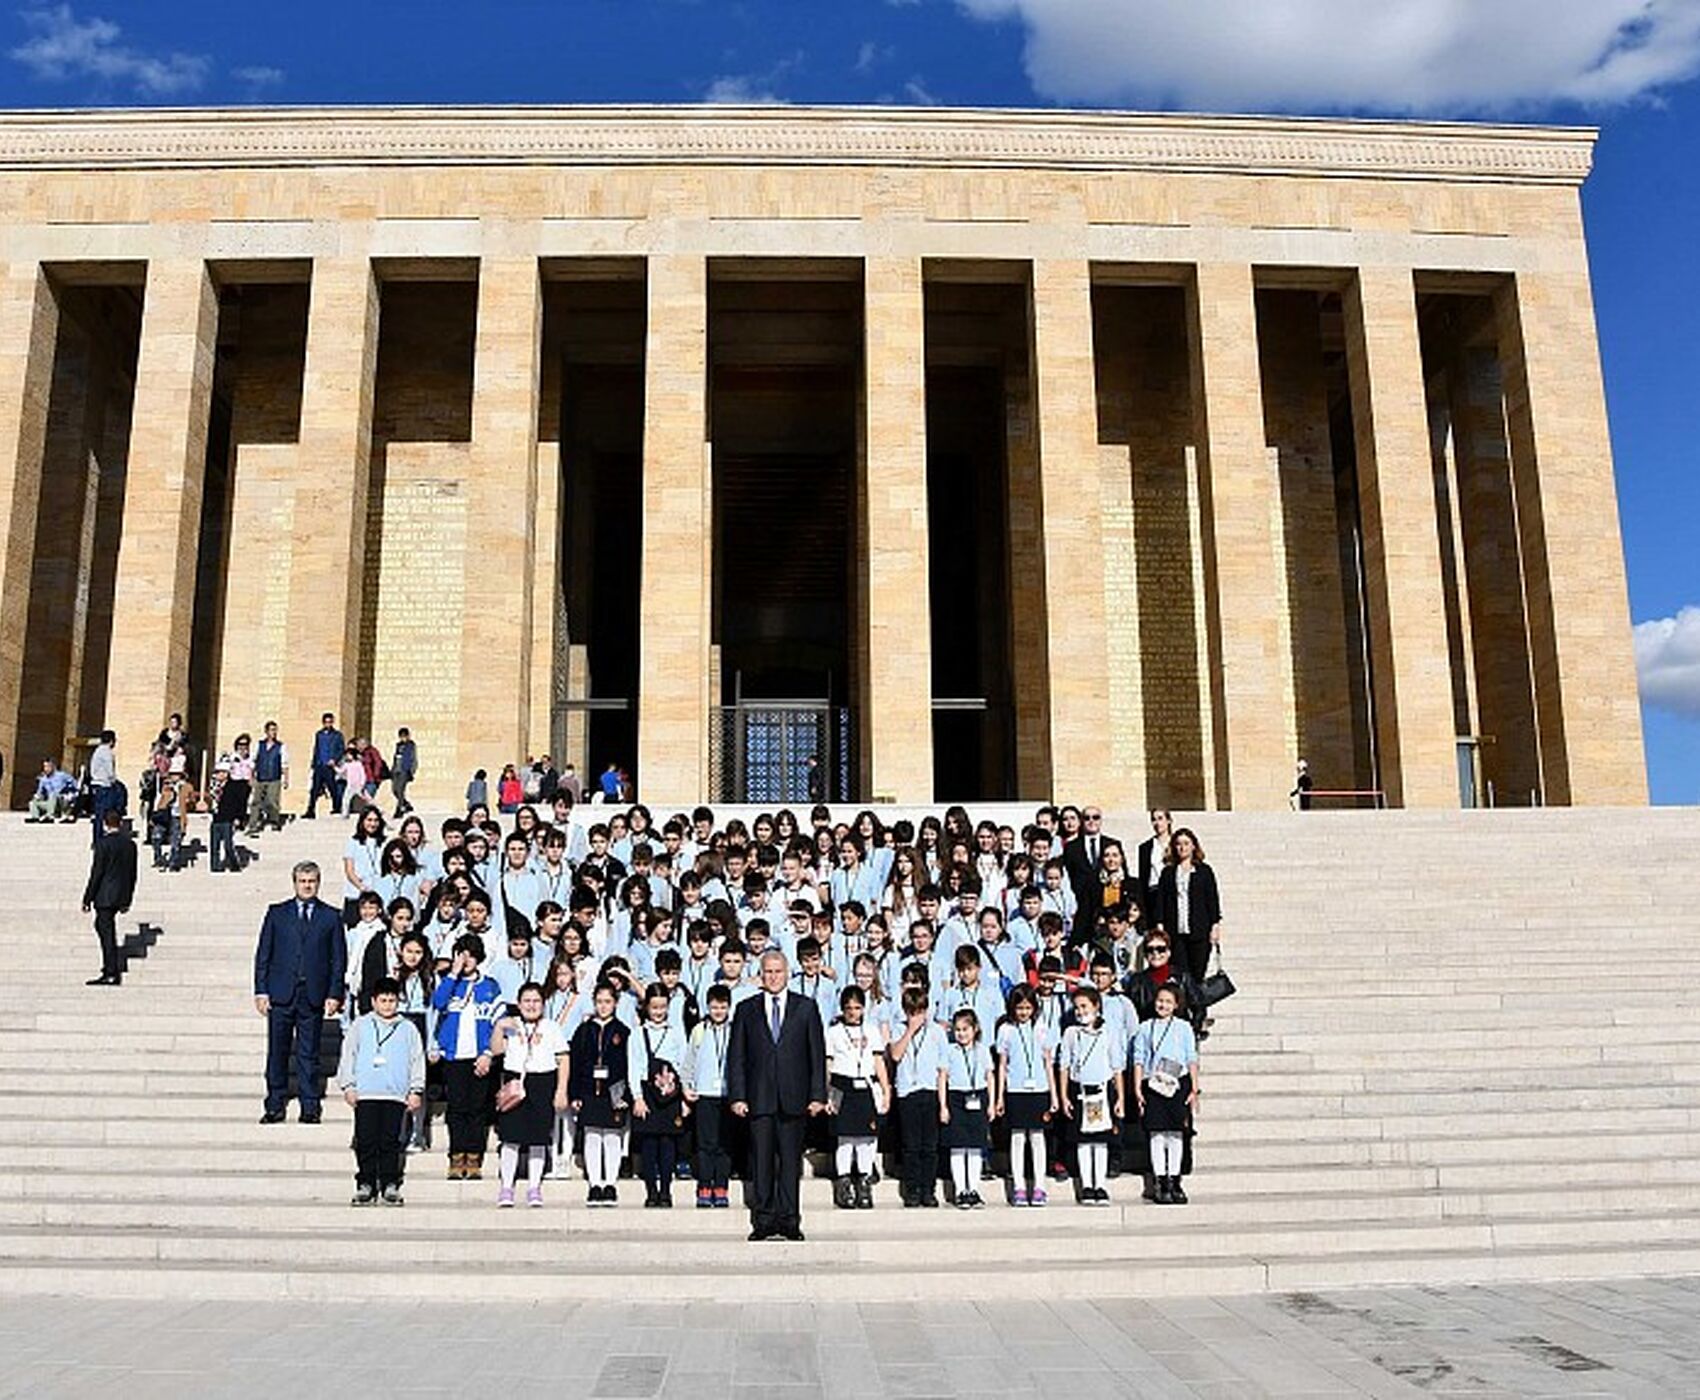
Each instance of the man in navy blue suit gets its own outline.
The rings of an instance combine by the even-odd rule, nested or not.
[[[254,988],[256,1010],[268,1019],[265,1110],[260,1121],[268,1124],[284,1121],[289,1060],[294,1052],[301,1123],[318,1123],[321,1119],[321,1090],[318,1061],[323,1020],[338,1014],[345,985],[347,949],[340,912],[317,900],[321,872],[314,862],[301,862],[293,868],[295,897],[269,906],[262,924],[255,959]]]

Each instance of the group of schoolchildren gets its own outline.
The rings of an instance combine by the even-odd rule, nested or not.
[[[667,820],[657,841],[643,807],[593,825],[545,822],[523,806],[509,834],[479,808],[443,823],[435,848],[415,814],[391,837],[375,807],[361,814],[344,858],[349,1008],[337,1083],[356,1111],[357,1204],[400,1204],[405,1155],[430,1148],[435,1105],[443,1104],[450,1180],[482,1179],[492,1123],[500,1145],[498,1206],[541,1204],[544,1178],[565,1178],[580,1154],[591,1207],[613,1207],[629,1160],[651,1208],[671,1208],[675,1180],[691,1181],[697,1209],[725,1208],[741,1165],[743,1124],[726,1099],[726,1060],[734,1008],[755,994],[761,955],[776,948],[792,966],[791,989],[816,1001],[827,1029],[829,1112],[812,1123],[810,1146],[831,1163],[837,1207],[870,1210],[883,1166],[907,1208],[938,1207],[940,1178],[958,1209],[984,1206],[983,1180],[996,1163],[1013,1207],[1046,1206],[1047,1184],[1072,1179],[1079,1204],[1109,1205],[1108,1180],[1124,1169],[1143,1175],[1147,1200],[1183,1205],[1205,1014],[1194,978],[1170,961],[1172,939],[1132,897],[1094,908],[1089,925],[1050,851],[1066,839],[1066,809],[1041,808],[1025,832],[970,822],[961,807],[912,827],[863,812],[848,826],[817,806],[807,835],[789,811],[717,828],[708,808]]]

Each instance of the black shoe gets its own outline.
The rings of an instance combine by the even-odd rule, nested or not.
[[[1188,1198],[1182,1186],[1181,1178],[1177,1176],[1170,1179],[1170,1204],[1183,1205],[1188,1204]]]
[[[661,1203],[661,1194],[654,1185],[646,1185],[646,1197],[644,1203],[645,1208],[658,1208]]]
[[[670,1188],[664,1185],[660,1193],[660,1206],[664,1209],[671,1209],[674,1204]]]
[[[303,1124],[316,1125],[322,1123],[322,1111],[318,1108],[302,1109],[299,1114],[298,1121]]]
[[[614,1185],[610,1184],[604,1188],[604,1204],[610,1207],[618,1205],[618,1198],[617,1191]]]
[[[350,1202],[351,1206],[358,1207],[364,1207],[373,1205],[377,1199],[377,1194],[373,1186],[366,1184],[359,1184]]]
[[[853,1209],[856,1204],[853,1196],[854,1184],[849,1178],[842,1177],[834,1180],[833,1187],[833,1198],[835,1207],[841,1209]]]
[[[872,1209],[874,1205],[871,1179],[867,1177],[856,1178],[855,1187],[855,1205],[858,1209],[865,1210]]]
[[[774,1237],[774,1233],[770,1228],[762,1226],[753,1227],[747,1238],[751,1242],[761,1242]]]
[[[940,1207],[940,1202],[936,1192],[928,1192],[922,1198],[922,1206],[929,1209],[936,1209]]]
[[[1154,1200],[1157,1205],[1167,1205],[1172,1203],[1172,1199],[1168,1177],[1164,1176],[1157,1178]]]
[[[286,1116],[283,1110],[268,1110],[264,1111],[259,1121],[262,1124],[274,1124],[284,1122]]]
[[[920,1208],[922,1204],[922,1197],[905,1189],[900,1194],[901,1205],[905,1208]]]
[[[587,1207],[600,1207],[603,1202],[603,1189],[592,1185],[587,1191]]]
[[[805,1237],[800,1225],[793,1225],[779,1232],[781,1237],[790,1242],[803,1242]]]
[[[1147,1175],[1141,1197],[1148,1202],[1156,1202],[1158,1189],[1157,1177]]]
[[[114,986],[119,985],[119,977],[111,974],[103,973],[96,977],[85,981],[85,986]]]

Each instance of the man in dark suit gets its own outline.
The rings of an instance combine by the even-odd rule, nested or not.
[[[100,838],[95,845],[91,868],[81,903],[84,913],[93,912],[95,930],[101,943],[102,974],[86,983],[90,986],[116,986],[121,984],[123,969],[117,941],[116,917],[130,909],[137,881],[137,853],[134,841],[122,831],[122,814],[109,806],[101,815]]]
[[[1079,944],[1092,940],[1102,905],[1101,859],[1105,838],[1102,833],[1102,812],[1097,806],[1089,806],[1081,812],[1081,833],[1066,844],[1062,854],[1064,869],[1076,898],[1077,907],[1070,941]]]
[[[290,1055],[294,1052],[301,1123],[318,1123],[321,1118],[321,1087],[317,1068],[323,1020],[338,1014],[345,985],[347,949],[341,914],[316,898],[321,878],[318,865],[303,861],[293,868],[295,897],[269,906],[263,921],[255,959],[254,986],[256,1010],[268,1019],[267,1091],[262,1124],[284,1121]]]
[[[747,999],[734,1014],[726,1064],[727,1096],[735,1115],[749,1120],[753,1185],[751,1241],[778,1238],[802,1241],[799,1198],[806,1120],[825,1111],[827,1094],[824,1030],[816,1001],[788,990],[789,970],[784,954],[771,950],[763,955],[760,971],[761,994]]]

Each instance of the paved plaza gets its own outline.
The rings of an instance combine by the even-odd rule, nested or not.
[[[442,1301],[428,1305],[233,1304],[24,1299],[0,1301],[0,1347],[10,1362],[0,1377],[0,1395],[39,1397],[301,1397],[352,1383],[420,1395],[524,1392],[542,1382],[550,1399],[687,1397],[691,1400],[877,1400],[881,1397],[1043,1396],[1066,1400],[1132,1396],[1219,1397],[1347,1395],[1675,1396],[1700,1391],[1700,1278],[1643,1281],[1113,1302],[1064,1307],[994,1299],[915,1305],[694,1305],[688,1311],[657,1301],[502,1308]]]

